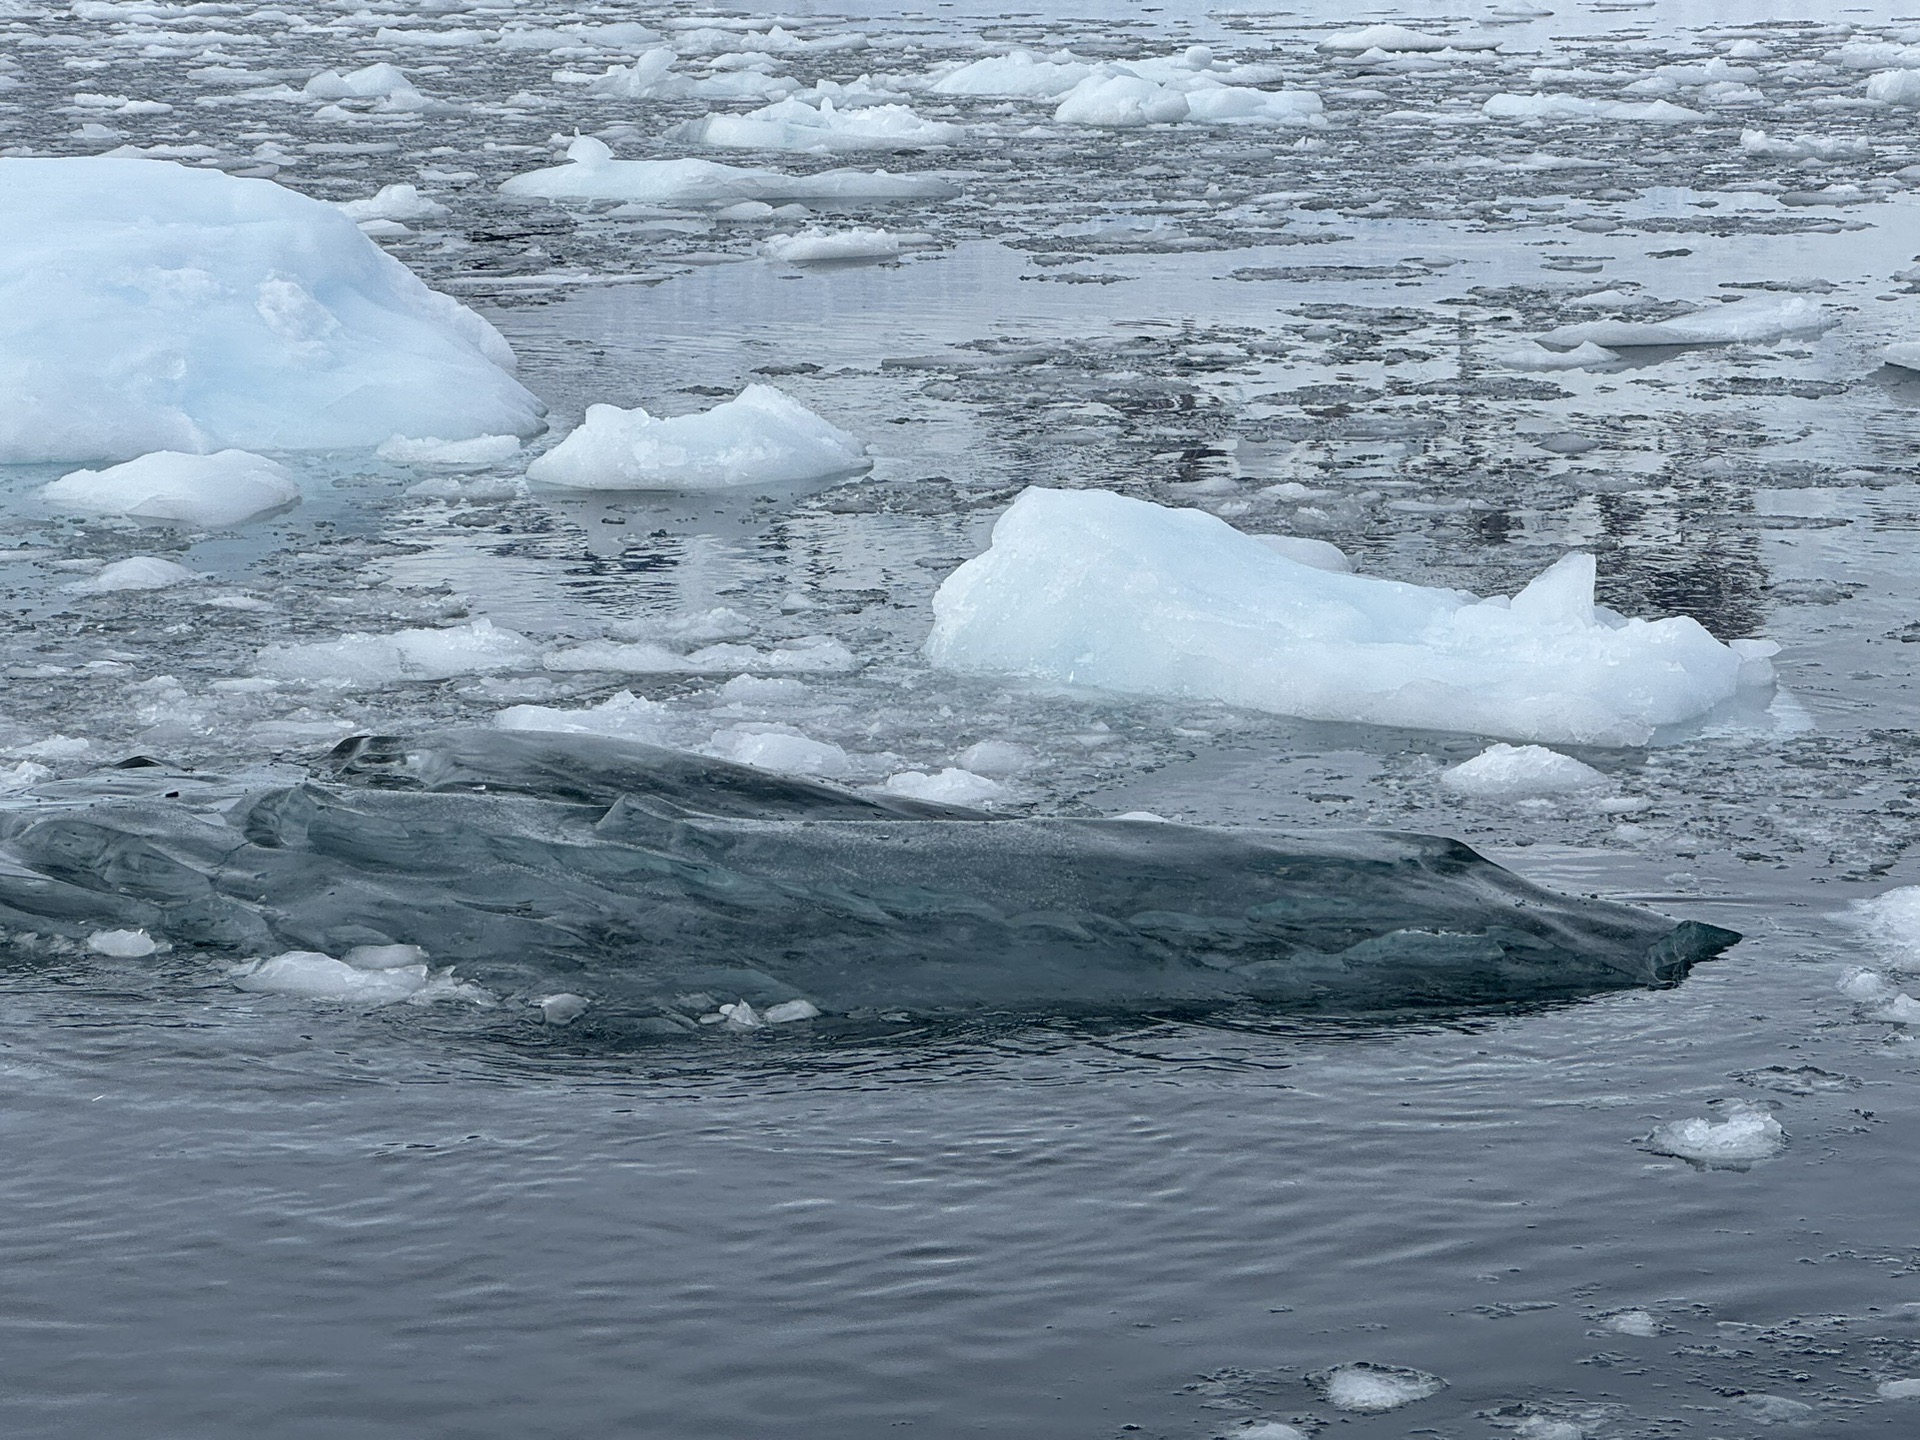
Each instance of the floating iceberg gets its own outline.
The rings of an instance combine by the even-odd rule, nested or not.
[[[1740,1166],[1775,1155],[1786,1145],[1786,1136],[1778,1121],[1766,1109],[1745,1104],[1732,1106],[1725,1121],[1716,1122],[1706,1118],[1691,1118],[1658,1126],[1649,1138],[1649,1146],[1657,1153],[1675,1156],[1710,1166]]]
[[[0,463],[128,458],[156,450],[301,450],[373,445],[397,432],[448,436],[537,431],[542,407],[511,375],[515,357],[495,329],[463,305],[433,291],[365,236],[339,208],[267,182],[152,159],[0,159],[0,250],[10,261],[0,276]]]
[[[873,227],[831,232],[816,226],[795,234],[771,237],[762,244],[762,252],[770,259],[789,264],[806,264],[897,259],[901,252],[904,238],[924,241],[924,237],[906,237]]]
[[[866,448],[856,437],[834,426],[770,385],[752,384],[736,398],[696,414],[660,420],[643,409],[626,410],[610,405],[589,406],[582,425],[528,467],[527,478],[541,484],[593,490],[702,490],[802,482],[851,473],[867,467]]]
[[[924,120],[908,107],[894,103],[839,110],[830,97],[822,97],[816,106],[792,97],[743,114],[714,113],[674,128],[668,138],[684,143],[727,148],[785,150],[810,153],[880,149],[894,150],[927,148],[955,144],[966,134],[963,126]]]
[[[1669,320],[1654,322],[1615,320],[1590,321],[1559,327],[1538,337],[1542,344],[1559,347],[1577,347],[1589,344],[1610,349],[1768,342],[1793,335],[1819,333],[1839,323],[1838,316],[1827,308],[1797,295],[1778,299],[1748,299],[1713,306]]]
[[[1441,774],[1441,783],[1454,791],[1479,799],[1512,800],[1588,792],[1609,787],[1607,775],[1569,756],[1538,745],[1515,746],[1499,743]]]
[[[1092,65],[1062,55],[1043,59],[1026,50],[1016,50],[1005,56],[987,57],[963,65],[942,75],[928,87],[933,93],[987,97],[1053,99],[1065,94],[1095,72]]]
[[[1317,46],[1322,52],[1342,54],[1361,54],[1376,50],[1388,53],[1432,53],[1450,49],[1461,50],[1492,50],[1498,47],[1498,41],[1481,38],[1442,37],[1416,31],[1397,24],[1378,24],[1357,30],[1330,35]]]
[[[164,771],[117,772],[113,791],[90,804],[0,812],[0,926],[83,938],[104,926],[165,934],[172,943],[242,958],[305,951],[303,959],[244,975],[256,987],[369,1000],[367,975],[407,975],[421,944],[492,991],[527,996],[592,990],[596,1020],[611,1027],[698,1032],[679,997],[693,991],[734,997],[760,1014],[801,999],[826,1015],[1132,1015],[1231,1007],[1340,1014],[1421,1011],[1572,999],[1608,990],[1670,984],[1738,938],[1726,931],[1540,890],[1449,839],[1381,833],[1253,834],[1133,820],[999,818],[874,791],[858,793],[705,757],[584,736],[485,730],[431,738],[349,740],[305,783],[264,788]]]
[[[1866,94],[1869,99],[1892,105],[1920,106],[1920,70],[1908,69],[1897,69],[1876,74],[1870,77],[1866,85]]]
[[[107,593],[127,591],[148,591],[166,588],[199,579],[196,573],[174,562],[152,556],[133,556],[106,566],[88,579],[70,584],[62,588],[77,593]]]
[[[1904,369],[1920,371],[1920,342],[1899,342],[1887,347],[1883,353],[1885,363]]]
[[[493,626],[488,620],[478,619],[463,627],[407,629],[387,634],[349,633],[331,641],[266,646],[255,662],[261,675],[296,683],[350,689],[372,688],[405,681],[427,681],[500,670],[538,667],[540,647],[518,632]]]
[[[1189,121],[1205,124],[1248,124],[1315,125],[1324,123],[1324,103],[1316,92],[1298,90],[1270,91],[1250,87],[1205,83],[1185,89]]]
[[[1127,128],[1186,120],[1190,109],[1186,94],[1136,75],[1095,73],[1079,83],[1061,99],[1054,116],[1057,122],[1109,128]]]
[[[301,491],[289,472],[277,462],[245,451],[228,449],[210,455],[157,451],[100,471],[78,470],[44,486],[42,498],[54,508],[91,514],[177,522],[208,528],[231,526],[300,501]]]
[[[1617,120],[1670,124],[1704,120],[1704,113],[1663,100],[1642,103],[1592,99],[1566,94],[1536,93],[1526,95],[1506,93],[1494,95],[1483,103],[1482,110],[1490,119],[1553,122],[1583,122]]]
[[[953,182],[931,175],[895,175],[885,171],[830,170],[803,176],[768,170],[748,169],[692,158],[673,160],[617,160],[605,143],[591,137],[577,137],[568,148],[569,163],[512,176],[500,186],[502,194],[525,199],[610,200],[666,206],[725,205],[740,202],[942,200],[959,194]]]
[[[1693,619],[1621,620],[1593,604],[1594,561],[1584,554],[1565,557],[1510,599],[1309,569],[1200,510],[1174,510],[1103,491],[1027,490],[995,525],[991,548],[948,576],[933,600],[935,622],[925,648],[933,663],[959,671],[1020,676],[1141,694],[1212,700],[1306,718],[1470,732],[1527,741],[1621,745],[1645,743],[1657,727],[1702,715],[1746,684],[1771,680],[1764,641],[1722,645]]]

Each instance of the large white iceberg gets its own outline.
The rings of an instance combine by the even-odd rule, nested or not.
[[[787,484],[850,473],[867,467],[866,447],[858,438],[824,420],[772,386],[753,383],[736,398],[695,414],[662,420],[639,408],[629,410],[605,404],[589,406],[582,425],[528,467],[527,478],[541,484],[595,490],[709,490],[756,484]]]
[[[512,176],[499,187],[504,195],[526,199],[613,200],[667,206],[724,205],[745,201],[886,201],[953,198],[959,187],[939,176],[839,169],[804,175],[738,167],[692,158],[672,160],[616,160],[607,144],[592,137],[577,137],[567,149],[568,163]]]
[[[541,404],[513,378],[514,354],[491,324],[433,289],[368,239],[342,210],[271,183],[161,160],[0,158],[0,409],[0,463],[128,459],[151,451],[298,450],[372,446],[397,433],[452,438],[540,429]]]
[[[726,148],[781,150],[811,153],[880,149],[891,150],[929,148],[957,143],[965,135],[964,126],[923,119],[906,105],[882,104],[846,109],[836,108],[832,97],[823,96],[816,106],[798,98],[787,98],[743,114],[713,113],[675,128],[668,136],[680,142]]]
[[[1304,718],[1468,732],[1525,741],[1622,745],[1645,743],[1657,727],[1692,719],[1731,697],[1742,684],[1770,681],[1766,642],[1721,643],[1692,619],[1624,620],[1594,606],[1592,557],[1569,554],[1510,599],[1318,570],[1295,562],[1203,511],[1167,508],[1104,491],[1026,490],[995,525],[990,549],[950,574],[936,595],[926,654],[944,668],[1185,699],[1218,701]]]

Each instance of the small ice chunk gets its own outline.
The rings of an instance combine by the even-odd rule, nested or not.
[[[1888,346],[1883,353],[1885,363],[1904,369],[1920,371],[1920,342],[1900,342]]]
[[[207,455],[158,450],[100,471],[78,469],[44,486],[41,493],[46,502],[59,510],[184,523],[209,529],[231,526],[300,501],[300,489],[289,472],[277,462],[246,451],[231,449]]]
[[[763,1028],[765,1023],[748,1002],[743,999],[733,1004],[721,1005],[718,1012],[724,1017],[725,1029],[737,1031],[745,1031]]]
[[[853,768],[847,752],[838,745],[813,739],[788,729],[769,727],[737,727],[714,732],[709,742],[708,753],[733,762],[775,772],[808,776],[843,777]]]
[[[64,589],[79,593],[103,593],[121,591],[147,591],[160,589],[201,578],[196,573],[174,562],[151,556],[134,556],[108,565],[89,578],[67,585]]]
[[[449,440],[436,437],[410,438],[396,435],[381,444],[376,451],[377,456],[393,463],[447,469],[477,469],[506,461],[518,453],[521,443],[519,437],[512,435],[484,435],[462,440]]]
[[[1735,1397],[1731,1402],[1734,1408],[1750,1420],[1769,1425],[1775,1424],[1800,1425],[1810,1422],[1818,1413],[1813,1405],[1789,1397],[1765,1393],[1750,1392]]]
[[[801,703],[811,692],[805,682],[787,677],[742,674],[734,677],[718,688],[717,695],[726,703],[760,705]]]
[[[1607,787],[1611,783],[1604,773],[1571,757],[1538,745],[1514,746],[1498,742],[1480,754],[1445,771],[1441,777],[1442,785],[1473,798],[1507,800],[1568,794]]]
[[[1033,752],[1021,745],[1004,740],[988,739],[974,743],[959,752],[953,757],[956,764],[962,768],[986,776],[1003,778],[1024,770],[1034,762]]]
[[[1896,969],[1920,971],[1920,886],[1903,886],[1886,891],[1870,899],[1854,902],[1849,917],[1867,933]]]
[[[0,793],[17,793],[54,778],[55,772],[48,766],[28,760],[23,760],[9,768],[0,768]]]
[[[1537,1415],[1523,1418],[1513,1431],[1517,1440],[1586,1440],[1586,1433],[1581,1426],[1573,1422]]]
[[[1899,1378],[1881,1382],[1875,1390],[1880,1399],[1891,1400],[1905,1400],[1920,1399],[1920,1378]]]
[[[1309,1440],[1307,1432],[1284,1422],[1272,1420],[1250,1419],[1240,1423],[1225,1433],[1224,1440]]]
[[[669,160],[616,160],[607,144],[592,137],[578,137],[568,149],[568,163],[513,176],[501,184],[501,194],[524,199],[614,200],[662,206],[728,205],[749,201],[776,204],[787,201],[870,202],[950,199],[960,192],[954,182],[942,176],[835,169],[804,175],[730,166],[697,158]]]
[[[1060,102],[1054,115],[1058,123],[1108,128],[1129,128],[1182,121],[1190,115],[1187,95],[1136,75],[1095,73],[1078,83]]]
[[[1350,559],[1340,548],[1330,542],[1313,538],[1268,534],[1256,534],[1251,537],[1275,552],[1309,567],[1334,573],[1351,573],[1354,568]]]
[[[829,96],[822,96],[816,105],[792,96],[742,114],[716,112],[679,126],[667,133],[670,140],[715,147],[821,153],[878,149],[901,150],[937,147],[955,144],[966,136],[964,126],[924,119],[904,104],[879,104],[841,110]]]
[[[1895,69],[1872,75],[1866,83],[1866,94],[1869,99],[1886,104],[1905,106],[1920,106],[1920,70],[1908,69]]]
[[[348,950],[342,958],[344,963],[361,970],[390,970],[425,964],[428,958],[427,952],[419,946],[410,944],[358,945]]]
[[[1359,55],[1376,49],[1389,54],[1432,53],[1450,49],[1495,49],[1498,42],[1452,37],[1442,37],[1416,31],[1398,24],[1377,24],[1356,30],[1336,33],[1323,40],[1318,47],[1322,52]]]
[[[794,999],[773,1005],[763,1012],[762,1018],[769,1024],[786,1024],[816,1018],[821,1014],[820,1010],[807,999]]]
[[[591,405],[581,426],[527,468],[527,478],[541,484],[591,490],[707,490],[749,485],[774,485],[822,479],[868,468],[865,443],[810,411],[773,386],[752,383],[735,399],[693,415],[660,420],[643,409],[626,410],[610,405]]]
[[[1662,1327],[1656,1318],[1646,1310],[1632,1309],[1613,1313],[1604,1318],[1603,1323],[1606,1329],[1618,1334],[1642,1338],[1656,1338],[1662,1334]]]
[[[582,996],[569,992],[561,992],[539,998],[531,1003],[540,1010],[544,1023],[557,1026],[567,1025],[584,1013],[589,1007],[590,1002]]]
[[[1660,124],[1677,124],[1707,119],[1702,112],[1664,100],[1641,102],[1593,99],[1569,94],[1536,92],[1532,94],[1500,93],[1483,102],[1482,111],[1489,119],[1527,122],[1589,122],[1605,120],[1622,120]]]
[[[1357,1361],[1337,1366],[1320,1378],[1321,1389],[1328,1403],[1341,1410],[1369,1414],[1385,1413],[1432,1396],[1446,1388],[1447,1382],[1435,1375],[1415,1369]]]
[[[348,633],[333,641],[264,647],[255,662],[263,675],[292,682],[352,689],[370,688],[403,681],[427,681],[502,670],[534,668],[541,660],[539,647],[525,636],[479,617],[465,626],[410,629],[386,634]]]
[[[140,958],[154,954],[160,947],[145,929],[96,931],[87,938],[88,948],[95,953],[117,958]]]
[[[790,264],[829,263],[897,259],[902,249],[902,236],[877,228],[858,228],[842,231],[829,231],[820,227],[810,227],[796,234],[770,237],[761,246],[762,253],[772,260]]]
[[[934,774],[911,770],[897,773],[887,778],[882,787],[887,792],[920,800],[962,806],[972,806],[991,802],[1005,794],[1004,787],[996,781],[964,769],[947,767]]]
[[[623,690],[598,705],[571,710],[533,705],[518,705],[496,713],[494,724],[501,729],[596,735],[642,743],[664,744],[670,707]]]
[[[1490,352],[1489,359],[1507,369],[1534,372],[1573,371],[1614,364],[1620,360],[1619,353],[1589,341],[1582,342],[1570,350],[1552,350],[1532,340],[1520,344],[1502,347]]]
[[[1839,323],[1839,316],[1829,309],[1798,295],[1775,299],[1748,299],[1712,306],[1669,320],[1654,322],[1615,320],[1588,321],[1556,328],[1538,337],[1545,345],[1574,348],[1587,342],[1612,349],[1772,342],[1789,336],[1820,333]]]
[[[1838,988],[1842,995],[1859,1003],[1881,1003],[1892,999],[1897,992],[1896,988],[1879,973],[1864,967],[1850,967],[1844,973]]]
[[[1004,56],[987,57],[964,64],[942,75],[928,87],[931,92],[941,94],[1010,98],[1057,99],[1094,73],[1094,67],[1064,52],[1043,59],[1019,48]]]
[[[448,207],[423,196],[415,185],[408,183],[384,185],[373,197],[340,203],[338,207],[350,218],[361,224],[376,221],[400,222],[445,219],[451,214]]]
[[[1120,813],[1109,818],[1119,821],[1162,824],[1173,823],[1169,818],[1154,812],[1142,810],[1137,810]]]
[[[1649,1138],[1653,1151],[1709,1165],[1738,1164],[1774,1157],[1785,1145],[1787,1136],[1778,1122],[1768,1110],[1744,1104],[1730,1107],[1727,1120],[1717,1122],[1705,1117],[1690,1118],[1658,1126]]]
[[[234,972],[236,985],[246,991],[299,996],[305,998],[382,1005],[411,998],[428,984],[428,966],[420,964],[389,969],[363,970],[318,952],[294,951],[238,967]]]

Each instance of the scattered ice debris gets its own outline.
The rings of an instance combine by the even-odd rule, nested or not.
[[[200,579],[198,574],[172,561],[152,556],[134,556],[107,565],[94,575],[84,580],[68,584],[64,589],[79,593],[105,593],[123,591],[150,591]]]
[[[1054,114],[1057,122],[1109,128],[1127,128],[1182,121],[1189,115],[1188,99],[1181,91],[1164,87],[1135,74],[1092,74],[1064,95]]]
[[[141,958],[152,955],[162,948],[145,929],[96,931],[87,938],[88,949],[95,953],[115,958]]]
[[[1883,359],[1887,364],[1906,369],[1920,371],[1920,342],[1899,342],[1887,347],[1883,353]]]
[[[981,58],[945,72],[928,87],[933,93],[986,97],[1055,99],[1065,94],[1094,73],[1094,67],[1064,51],[1042,58],[1026,50],[1013,50],[1009,55]]]
[[[799,98],[787,98],[742,114],[714,113],[676,127],[666,137],[679,143],[728,148],[824,153],[878,149],[905,150],[953,145],[965,136],[964,126],[925,120],[904,104],[883,104],[844,109],[836,108],[833,98],[823,96],[816,105]]]
[[[1726,1120],[1717,1122],[1704,1116],[1661,1124],[1649,1136],[1649,1145],[1656,1153],[1669,1155],[1710,1166],[1737,1166],[1772,1157],[1784,1148],[1787,1138],[1779,1122],[1764,1108],[1738,1103],[1728,1108]]]
[[[514,706],[495,715],[495,725],[503,729],[598,735],[649,744],[663,744],[670,711],[666,705],[635,696],[631,691],[621,690],[599,705],[570,710],[531,705]]]
[[[1498,742],[1480,754],[1445,771],[1440,782],[1452,790],[1479,799],[1512,800],[1589,792],[1607,787],[1612,783],[1603,772],[1559,752],[1537,745],[1514,746]]]
[[[499,187],[508,196],[531,199],[614,200],[661,206],[726,205],[739,202],[947,200],[959,193],[957,185],[942,177],[923,174],[895,175],[886,171],[828,170],[802,176],[769,170],[740,168],[694,158],[671,160],[617,160],[603,140],[578,136],[567,149],[568,163],[511,177]]]
[[[897,773],[887,778],[882,787],[887,792],[922,800],[961,806],[974,806],[992,802],[1005,794],[1005,787],[991,778],[960,768],[948,767],[934,773],[911,770]]]
[[[1463,731],[1524,741],[1618,745],[1644,743],[1658,726],[1693,718],[1770,675],[1766,661],[1721,644],[1693,619],[1625,620],[1593,604],[1594,561],[1570,554],[1512,597],[1478,598],[1468,593],[1310,569],[1199,510],[1167,508],[1107,492],[1032,488],[1023,493],[995,525],[991,548],[951,574],[938,590],[926,654],[943,668],[1233,704],[1305,718]]]
[[[76,470],[45,486],[40,494],[54,508],[84,513],[178,522],[205,528],[229,527],[300,501],[301,491],[289,471],[277,462],[243,450],[227,449],[209,455],[159,450],[102,470]]]
[[[97,158],[0,158],[0,250],[11,259],[0,283],[0,463],[126,459],[154,451],[205,451],[229,447],[296,450],[370,446],[397,432],[463,436],[538,430],[541,404],[513,378],[514,354],[496,330],[468,308],[434,291],[372,242],[338,208],[266,181],[163,160]]]
[[[1339,547],[1327,541],[1312,538],[1269,534],[1258,534],[1251,537],[1276,553],[1307,567],[1333,573],[1351,573],[1354,568],[1350,559]]]
[[[1881,1382],[1876,1388],[1877,1397],[1886,1400],[1907,1400],[1920,1399],[1920,1378],[1899,1378]]]
[[[1663,1327],[1651,1313],[1642,1309],[1632,1309],[1613,1313],[1605,1317],[1602,1323],[1606,1329],[1614,1333],[1640,1338],[1658,1338],[1663,1332]]]
[[[1357,1361],[1338,1366],[1315,1378],[1327,1402],[1338,1409],[1365,1414],[1385,1413],[1437,1394],[1447,1387],[1447,1382],[1438,1376],[1412,1368]]]
[[[714,732],[707,746],[707,753],[729,761],[779,773],[834,778],[847,776],[852,770],[851,758],[842,747],[805,736],[791,727],[768,725],[742,725]]]
[[[525,636],[479,617],[465,626],[408,629],[385,634],[349,633],[330,641],[268,646],[259,653],[256,663],[262,675],[290,682],[347,689],[371,688],[404,681],[428,681],[501,670],[538,667],[541,657],[540,648]]]
[[[461,440],[449,440],[437,437],[410,438],[396,435],[379,445],[375,453],[381,458],[399,464],[454,470],[478,469],[508,461],[520,451],[521,442],[516,435],[484,435]]]
[[[1504,368],[1533,372],[1567,371],[1588,369],[1618,363],[1621,357],[1614,351],[1588,341],[1580,343],[1570,350],[1553,350],[1535,341],[1526,341],[1517,344],[1499,347],[1490,353],[1488,358]]]
[[[915,235],[906,236],[875,228],[858,228],[842,231],[829,231],[820,227],[811,227],[796,234],[772,236],[763,243],[760,250],[769,258],[784,263],[799,264],[897,259],[907,243],[925,243],[926,237]]]
[[[857,472],[868,465],[864,443],[826,421],[771,385],[751,384],[736,398],[694,415],[660,419],[641,409],[626,410],[605,404],[589,406],[581,426],[527,468],[527,479],[546,485],[595,490],[697,490],[804,482]]]
[[[1776,299],[1747,299],[1705,308],[1677,318],[1655,322],[1616,320],[1590,321],[1559,327],[1537,338],[1548,346],[1573,347],[1588,343],[1614,349],[1634,347],[1679,346],[1769,342],[1794,335],[1821,333],[1839,322],[1839,317],[1827,308],[1797,295]]]
[[[540,1010],[544,1023],[556,1026],[565,1026],[581,1016],[589,1007],[590,1002],[586,998],[570,992],[561,992],[539,998],[531,1003]]]

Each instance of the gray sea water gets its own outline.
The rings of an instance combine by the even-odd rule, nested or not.
[[[216,535],[71,520],[39,502],[48,466],[1,471],[0,751],[59,777],[0,803],[30,814],[112,791],[132,755],[245,784],[293,783],[350,734],[433,735],[520,703],[585,706],[624,688],[665,703],[687,744],[739,722],[786,726],[847,750],[862,781],[997,737],[1030,752],[1005,809],[1045,817],[1153,812],[1206,826],[1378,826],[1456,836],[1537,883],[1737,929],[1748,938],[1680,985],[1507,1014],[1383,1022],[1300,1020],[1249,1005],[1200,1020],[1024,1014],[840,1035],[797,1026],[642,1043],[587,1014],[562,1029],[526,1002],[361,1008],[239,991],[217,946],[119,960],[16,931],[0,966],[0,1432],[25,1437],[1207,1437],[1262,1433],[1613,1440],[1916,1434],[1920,1401],[1881,1398],[1883,1383],[1920,1376],[1919,1047],[1837,989],[1845,966],[1888,964],[1847,907],[1920,877],[1914,854],[1920,378],[1879,358],[1916,331],[1915,110],[1869,105],[1841,47],[1913,29],[1889,8],[1544,2],[1534,20],[1432,5],[1367,16],[1338,7],[788,6],[782,22],[805,38],[864,32],[868,46],[779,56],[796,77],[850,80],[1024,47],[1122,59],[1205,43],[1323,94],[1324,128],[1095,131],[1054,124],[1049,105],[914,96],[917,111],[970,126],[965,145],[872,162],[953,175],[960,197],[826,216],[932,236],[898,265],[796,268],[759,258],[775,222],[511,203],[495,186],[593,132],[629,156],[680,154],[661,134],[705,103],[592,101],[552,76],[626,55],[404,45],[375,31],[638,19],[658,28],[772,19],[689,7],[46,5],[0,4],[0,150],[45,155],[155,146],[341,201],[409,180],[452,211],[391,250],[501,327],[560,430],[599,400],[677,414],[765,378],[873,444],[872,475],[825,489],[723,500],[561,497],[518,484],[523,461],[443,485],[364,455],[293,457],[307,500],[285,516]],[[1779,693],[1633,750],[1577,750],[1636,805],[1469,802],[1436,781],[1486,742],[954,678],[921,659],[932,592],[1026,484],[1096,485],[1340,544],[1368,574],[1504,593],[1572,547],[1598,554],[1604,603],[1781,643]],[[262,674],[262,646],[484,617],[557,645],[724,606],[754,643],[832,635],[859,663],[757,709],[716,695],[720,676],[512,673],[341,689]],[[1498,346],[1599,312],[1583,298],[1642,315],[1727,293],[1805,294],[1842,318],[1820,338],[1636,353],[1617,369],[1536,374],[1501,369]],[[1744,38],[1766,45],[1753,98],[1672,93],[1706,118],[1673,126],[1487,122],[1485,97],[1544,88],[1600,97]],[[446,111],[322,122],[309,106],[231,101],[236,87],[382,59],[398,62]],[[1716,1169],[1652,1151],[1657,1126],[1766,1107],[1787,1137],[1774,1158]],[[1327,29],[1391,19],[1501,44],[1417,66],[1316,52]],[[1446,1388],[1382,1415],[1337,1409],[1319,1376],[1352,1361],[1412,1368]],[[168,555],[213,579],[156,594],[75,595],[73,576],[133,552]],[[1865,142],[1835,161],[1743,151],[1752,130]],[[162,101],[170,114],[99,116],[78,92]],[[869,159],[719,155],[796,170]]]

